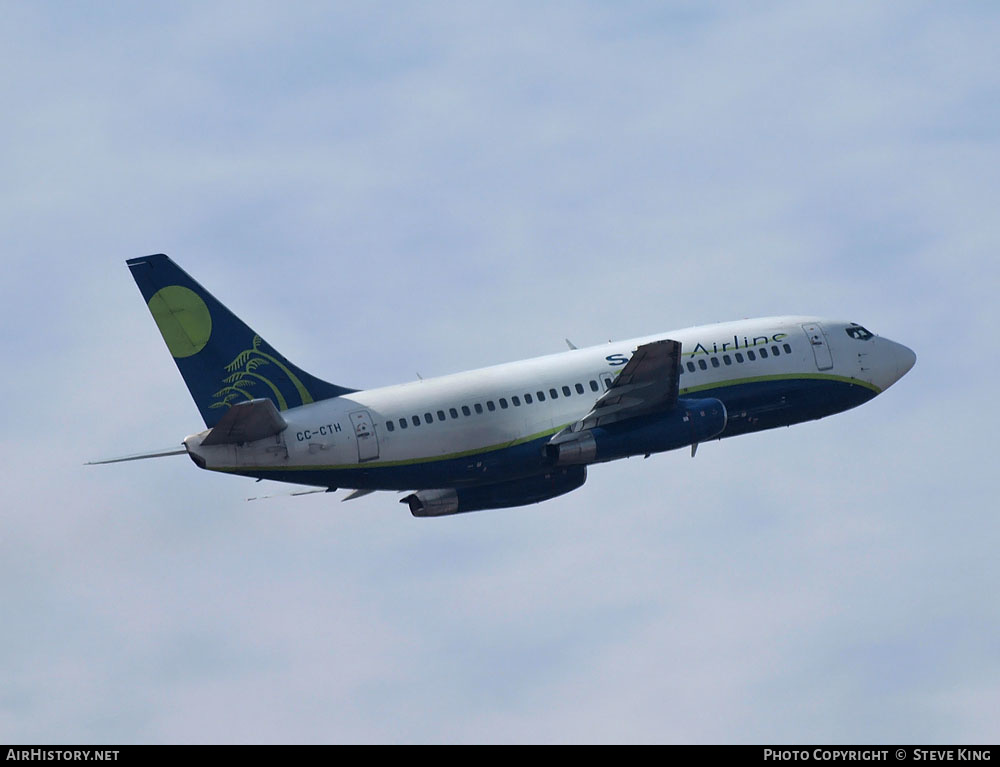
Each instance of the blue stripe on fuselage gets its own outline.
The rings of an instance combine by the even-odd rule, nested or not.
[[[544,459],[543,448],[551,436],[547,435],[529,442],[466,456],[401,465],[381,466],[377,463],[362,464],[355,468],[232,468],[224,469],[227,473],[314,486],[395,490],[410,490],[496,483],[542,473],[551,467]],[[853,408],[873,398],[878,393],[863,384],[834,379],[782,378],[771,380],[730,384],[711,389],[698,389],[697,397],[714,397],[722,400],[728,410],[728,424],[719,439],[817,419]]]

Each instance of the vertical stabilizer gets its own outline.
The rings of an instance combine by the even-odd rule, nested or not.
[[[207,426],[212,428],[232,405],[247,400],[266,398],[271,400],[280,411],[349,393],[355,390],[335,385],[314,377],[291,363],[180,268],[167,255],[157,254],[128,260],[127,264],[178,368]]]

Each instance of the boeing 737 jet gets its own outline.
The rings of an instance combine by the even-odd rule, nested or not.
[[[425,517],[532,504],[562,495],[583,486],[589,464],[689,447],[693,455],[700,443],[821,418],[863,404],[899,380],[915,364],[915,354],[906,346],[876,335],[857,323],[807,316],[780,316],[695,327],[393,386],[361,390],[329,383],[296,367],[162,253],[126,262],[207,427],[183,440],[183,447],[98,462],[103,463],[185,453],[202,469],[327,489],[352,489],[351,498],[377,490],[405,491],[403,499],[414,516]]]

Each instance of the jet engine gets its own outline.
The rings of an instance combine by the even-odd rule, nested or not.
[[[468,487],[421,490],[404,497],[400,502],[408,504],[412,515],[416,517],[435,517],[474,511],[529,505],[565,494],[583,485],[586,480],[586,466],[572,466],[567,468],[554,468],[545,474],[501,483]]]

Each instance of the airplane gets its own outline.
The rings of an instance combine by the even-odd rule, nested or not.
[[[108,463],[186,453],[200,469],[314,487],[313,492],[353,489],[347,500],[380,490],[406,492],[402,500],[416,518],[535,504],[570,492],[584,485],[589,465],[690,447],[692,457],[701,443],[818,419],[862,405],[890,387],[913,367],[917,356],[906,346],[875,334],[856,323],[811,316],[778,316],[701,326],[587,348],[574,348],[556,354],[391,386],[360,390],[327,382],[296,367],[163,253],[125,261],[204,420],[206,429],[183,439],[183,446],[91,463]]]

